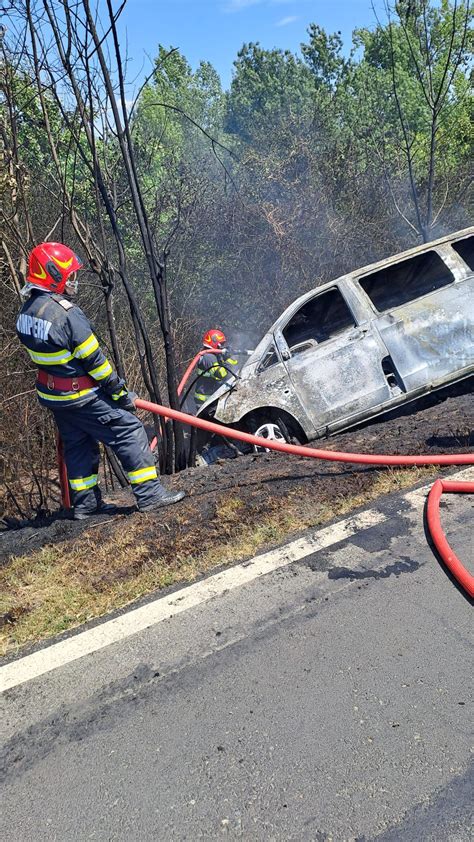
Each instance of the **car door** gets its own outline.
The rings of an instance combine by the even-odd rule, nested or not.
[[[369,417],[380,406],[393,397],[383,370],[382,361],[386,353],[383,344],[377,334],[373,332],[368,321],[358,325],[340,288],[336,284],[306,301],[292,316],[286,325],[274,338],[284,360],[289,377],[304,408],[316,430],[353,416]]]

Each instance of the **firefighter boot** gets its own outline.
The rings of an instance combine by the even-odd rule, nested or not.
[[[113,504],[110,504],[102,502],[99,507],[91,511],[87,511],[80,509],[74,509],[73,520],[84,520],[92,516],[99,515],[112,515],[117,513],[118,511],[117,507]]]
[[[95,508],[87,508],[84,506],[75,506],[73,517],[74,520],[84,520],[95,515],[112,515],[118,512],[117,508],[114,504],[110,504],[103,502],[99,486],[95,486],[93,489],[93,495],[95,503]]]
[[[158,493],[154,500],[145,506],[139,507],[139,512],[151,512],[158,509],[178,502],[185,497],[185,491],[168,491],[160,482],[158,492]]]

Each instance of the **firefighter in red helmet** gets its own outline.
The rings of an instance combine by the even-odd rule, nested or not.
[[[203,348],[219,353],[206,353],[201,356],[197,366],[197,373],[199,378],[196,382],[194,397],[197,408],[207,401],[210,396],[225,382],[234,377],[237,373],[239,362],[237,358],[230,354],[226,348],[226,336],[220,329],[211,329],[205,333],[202,340]]]
[[[224,350],[226,343],[226,339],[225,335],[221,330],[217,329],[211,329],[205,333],[202,340],[203,348],[208,348],[216,350]]]
[[[77,292],[77,272],[84,265],[72,249],[60,243],[47,242],[36,246],[30,254],[27,282],[21,293],[26,300],[19,313],[16,326],[19,339],[38,368],[36,386],[39,403],[52,411],[63,442],[69,481],[73,497],[74,519],[83,519],[95,513],[111,511],[102,501],[98,484],[99,451],[98,442],[106,444],[115,452],[128,476],[139,510],[147,511],[176,502],[184,496],[183,492],[170,493],[161,485],[143,424],[133,415],[135,395],[129,391],[104,354],[85,314],[71,299]]]

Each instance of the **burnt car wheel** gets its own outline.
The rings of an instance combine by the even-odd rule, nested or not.
[[[256,436],[271,441],[285,442],[290,443],[291,439],[288,429],[284,421],[279,417],[272,421],[264,421],[253,419],[249,425],[250,432]],[[253,451],[259,453],[270,452],[268,448],[261,446],[253,445]]]
[[[255,435],[261,438],[276,441],[286,442],[287,441],[280,427],[274,423],[270,422],[262,424],[255,432]],[[266,448],[254,445],[255,452],[269,452],[268,448]]]

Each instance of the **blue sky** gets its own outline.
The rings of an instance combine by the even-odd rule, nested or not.
[[[231,80],[233,62],[243,42],[258,41],[265,48],[278,47],[298,52],[300,43],[305,40],[307,27],[313,21],[331,32],[340,30],[347,50],[350,48],[352,30],[359,26],[374,26],[375,20],[371,0],[260,0],[128,0],[120,25],[121,41],[124,46],[127,32],[129,63],[128,77],[141,76],[151,67],[147,57],[156,55],[158,43],[179,48],[194,69],[202,59],[210,61],[220,74],[224,87],[228,87]],[[374,4],[379,14],[383,14],[383,0],[375,0]]]

